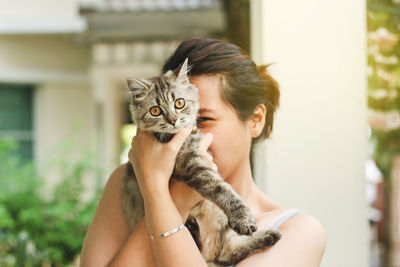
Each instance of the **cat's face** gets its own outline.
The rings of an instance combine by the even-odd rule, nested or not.
[[[144,131],[157,132],[175,133],[188,125],[196,125],[198,107],[199,109],[197,88],[189,82],[187,75],[187,59],[176,76],[174,72],[170,71],[160,76],[149,79],[128,79],[128,85],[132,95],[132,99],[130,107],[133,120],[137,123],[139,128]]]

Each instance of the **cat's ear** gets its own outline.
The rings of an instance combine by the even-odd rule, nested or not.
[[[143,81],[145,80],[139,80],[131,78],[128,78],[127,80],[127,84],[130,91],[135,101],[142,101],[147,95],[149,91],[149,86]]]
[[[187,76],[188,68],[188,58],[186,58],[184,62],[181,66],[179,72],[177,76],[176,81],[182,84],[186,84],[189,83],[188,74]]]

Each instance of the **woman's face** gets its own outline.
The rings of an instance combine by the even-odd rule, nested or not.
[[[221,98],[220,89],[220,74],[214,74],[212,75],[198,75],[191,78],[190,82],[198,88],[200,105],[200,110],[198,123],[201,131],[212,133],[213,137],[213,141],[209,148],[218,167],[218,171],[225,180],[230,177],[247,161],[249,161],[249,157],[252,138],[248,123],[241,121],[234,109]]]

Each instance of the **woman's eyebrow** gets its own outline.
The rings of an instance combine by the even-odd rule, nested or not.
[[[215,113],[215,111],[211,109],[205,108],[200,108],[199,111],[199,113]]]

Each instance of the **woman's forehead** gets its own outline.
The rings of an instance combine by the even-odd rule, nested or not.
[[[225,104],[221,97],[220,90],[220,74],[214,74],[212,75],[198,75],[191,78],[190,81],[193,84],[198,88],[199,99],[200,103],[200,110],[205,111],[211,111]]]
[[[199,89],[205,87],[212,87],[216,89],[219,89],[220,85],[221,75],[219,74],[204,74],[200,75],[197,75],[189,78],[191,83],[196,85]]]
[[[195,85],[198,89],[200,105],[200,108],[199,112],[201,116],[214,116],[226,118],[233,118],[238,119],[237,114],[232,106],[225,101],[222,97],[221,92],[221,86],[222,76],[219,74],[214,74],[212,75],[201,75],[195,76],[190,79],[190,82]]]

